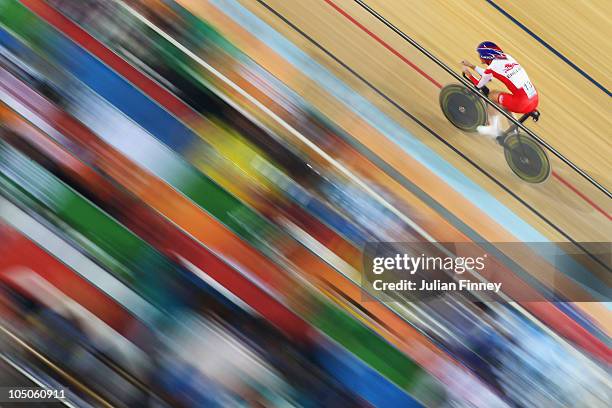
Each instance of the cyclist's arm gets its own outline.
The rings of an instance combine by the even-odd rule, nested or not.
[[[475,85],[476,85],[479,83],[479,79],[474,77],[470,71],[466,68],[464,68],[463,73],[464,71],[464,76],[468,79]]]
[[[475,83],[476,87],[480,89],[493,79],[493,74],[491,70],[489,69],[484,69],[480,67],[476,66],[474,69],[481,77],[479,81],[475,82],[472,80]]]

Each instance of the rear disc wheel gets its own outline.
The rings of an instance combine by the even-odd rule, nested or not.
[[[514,133],[505,138],[504,143],[504,150],[505,158],[510,168],[518,177],[527,182],[532,183],[541,183],[547,180],[551,172],[550,162],[545,152],[539,144],[530,137],[522,133]]]

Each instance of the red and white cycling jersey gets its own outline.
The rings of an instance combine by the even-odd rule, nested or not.
[[[508,89],[511,93],[500,93],[496,102],[511,112],[518,113],[529,113],[536,109],[539,103],[538,95],[526,72],[517,61],[510,56],[506,54],[504,59],[495,59],[489,64],[487,68],[475,67],[476,72],[482,76],[479,80],[473,77],[470,78],[477,87],[481,88],[494,78],[502,82]]]
[[[482,76],[476,87],[480,88],[494,78],[500,80],[508,89],[512,94],[519,97],[524,96],[531,99],[537,96],[537,92],[530,80],[526,72],[518,62],[513,58],[506,54],[506,59],[494,59],[487,68],[476,67],[476,71]]]

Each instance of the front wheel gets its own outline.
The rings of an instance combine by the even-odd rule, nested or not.
[[[547,180],[551,172],[551,166],[547,155],[540,145],[530,137],[523,133],[518,132],[507,136],[504,141],[504,150],[505,158],[510,168],[518,177],[527,182],[532,183],[541,183]]]
[[[487,113],[485,103],[471,90],[460,84],[451,84],[442,88],[440,92],[439,99],[440,106],[446,118],[455,126],[465,132],[475,132],[478,126],[486,124],[487,120]]]

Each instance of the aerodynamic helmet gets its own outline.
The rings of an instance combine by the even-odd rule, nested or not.
[[[491,60],[501,58],[505,58],[505,55],[499,46],[492,42],[488,41],[484,41],[479,44],[477,48],[477,52],[482,60]]]

